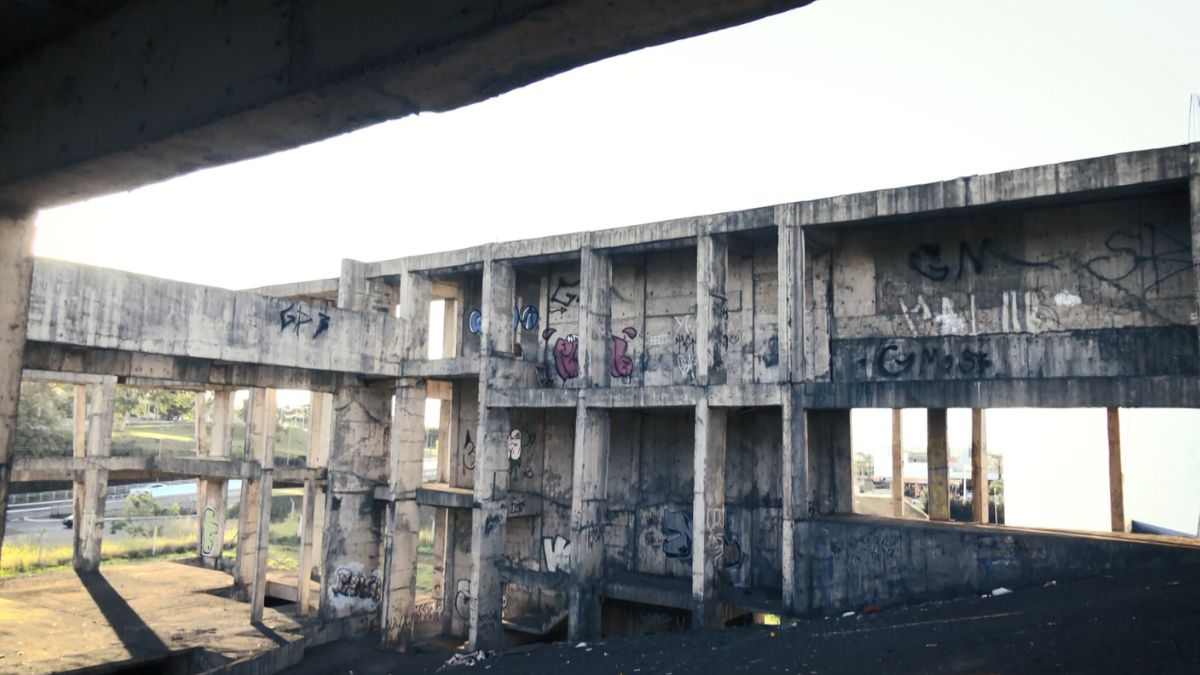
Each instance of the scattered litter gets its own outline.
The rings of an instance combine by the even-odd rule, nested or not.
[[[1012,593],[1011,590],[1004,587],[1000,587],[993,590],[991,594],[993,596],[1000,596]]]
[[[776,635],[777,634],[773,631],[769,633],[769,637],[774,638]]]
[[[439,667],[437,673],[449,668],[463,666],[473,666],[493,656],[495,652],[486,652],[482,649],[477,651],[468,653],[455,654],[440,667]]]
[[[928,648],[935,648],[939,645],[936,643],[927,643],[925,646]]]
[[[855,615],[855,611],[847,611],[841,615],[842,617],[843,618],[847,618]]]
[[[881,606],[877,604],[867,604],[863,609],[863,613],[875,613],[881,611]]]
[[[1169,586],[1176,586],[1180,585],[1181,582],[1180,582],[1176,580],[1172,580],[1174,581],[1169,581],[1164,585]]]
[[[1047,587],[1045,588],[1056,586],[1056,581],[1054,580],[1050,580],[1043,585],[1043,587]]]
[[[584,648],[588,647],[586,642],[581,642],[576,645],[575,646],[576,649]]]

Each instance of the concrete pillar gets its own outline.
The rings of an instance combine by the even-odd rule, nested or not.
[[[902,426],[902,409],[892,409],[892,500],[894,517],[904,518],[903,471]]]
[[[703,232],[697,239],[697,270],[696,289],[697,317],[696,321],[698,341],[696,348],[697,361],[696,365],[697,383],[702,385],[715,384],[725,384],[726,372],[723,360],[722,346],[727,314],[726,277],[728,261],[728,247],[724,237]]]
[[[273,484],[273,470],[276,416],[275,391],[271,389],[254,388],[247,402],[247,426],[246,459],[260,465],[260,477],[242,481],[237,556],[237,574],[235,578],[240,594],[251,602],[251,621],[261,621],[262,606],[265,599],[266,570],[268,551],[270,501]]]
[[[74,488],[73,564],[76,571],[93,572],[99,569],[104,528],[105,503],[108,481],[108,470],[88,467],[83,473],[83,481],[76,481]],[[113,412],[115,404],[116,377],[105,377],[101,384],[88,386],[88,431],[85,446],[85,456],[90,459],[110,456]]]
[[[503,563],[507,510],[507,495],[509,474],[506,444],[510,430],[508,409],[489,407],[490,389],[510,386],[515,382],[512,357],[514,336],[510,317],[515,295],[515,276],[511,265],[490,259],[485,260],[483,284],[482,367],[479,391],[479,423],[477,439],[471,547],[471,590],[469,642],[472,649],[495,649],[502,645],[502,593],[499,566]]]
[[[693,527],[692,593],[693,607],[693,628],[710,627],[722,627],[723,621],[718,590],[722,554],[725,542],[725,471],[727,415],[724,409],[710,408],[706,399],[701,399],[695,409],[695,421]]]
[[[298,573],[299,613],[307,617],[312,611],[309,589],[314,570],[319,571],[325,516],[326,490],[324,484],[318,484],[310,472],[327,466],[328,462],[332,416],[332,395],[321,392],[310,392],[309,430],[309,444],[306,463],[310,473],[305,480]],[[316,602],[321,602],[319,593]]]
[[[202,565],[214,569],[221,568],[228,500],[228,485],[225,479],[206,478],[199,481],[198,501],[199,529],[199,551]],[[235,390],[215,390],[212,409],[213,424],[211,442],[204,446],[204,455],[216,458],[228,458],[232,451],[232,442]]]
[[[87,385],[77,384],[74,388],[73,421],[73,456],[82,458],[86,453],[87,407]]]
[[[427,393],[426,382],[406,378],[397,380],[389,449],[389,488],[391,495],[385,540],[385,583],[382,621],[384,642],[390,646],[405,646],[412,638],[412,614],[415,603],[417,552],[420,518],[415,492],[421,483],[425,432],[424,422]],[[422,361],[428,355],[429,317],[432,294],[430,280],[418,274],[409,273],[402,275],[397,310],[398,336],[401,359]]]
[[[808,521],[810,513],[809,494],[809,461],[806,411],[803,407],[802,390],[798,385],[784,387],[782,418],[783,422],[781,475],[782,485],[782,524],[781,543],[783,612],[795,615],[807,611],[809,604],[809,589],[808,585],[810,561],[807,544]]]
[[[1123,492],[1123,472],[1122,467],[1119,410],[1117,407],[1108,407],[1107,412],[1107,421],[1110,497],[1110,511],[1112,532],[1126,532]]]
[[[600,589],[603,579],[604,537],[607,497],[607,482],[610,430],[609,410],[588,408],[585,393],[577,400],[575,441],[573,463],[571,509],[571,582],[569,597],[568,640],[573,643],[598,638],[601,630]]]
[[[976,408],[972,410],[972,440],[971,449],[973,502],[972,503],[972,513],[973,521],[977,523],[987,523],[989,518],[988,507],[988,482],[986,456],[986,415],[984,410]]]
[[[608,386],[610,382],[611,360],[611,289],[612,267],[610,257],[585,246],[581,251],[580,278],[579,347],[582,353],[581,368],[583,386]]]
[[[8,209],[0,204],[0,326],[4,327],[0,332],[0,549],[4,538],[13,448],[16,434],[17,414],[33,261],[31,251],[34,228],[34,212],[30,209]]]
[[[808,410],[809,449],[812,466],[811,500],[817,513],[825,515],[853,513],[853,466],[851,448],[850,409],[832,409],[828,410]]]
[[[809,462],[807,420],[802,387],[805,369],[804,349],[805,313],[805,255],[803,235],[795,205],[776,206],[775,220],[778,224],[778,315],[779,379],[783,385],[781,469],[782,492],[781,525],[782,599],[783,611],[792,615],[807,611],[810,597],[808,582],[811,563],[807,544],[809,509]]]
[[[930,520],[941,521],[950,521],[948,471],[947,418],[947,411],[943,408],[928,408],[927,413],[927,425],[928,513]]]
[[[204,456],[208,454],[206,446],[207,446],[206,420],[207,412],[206,391],[195,391],[194,410],[194,435],[197,445],[197,455]]]
[[[1194,142],[1189,145],[1188,151],[1189,155],[1190,175],[1189,183],[1191,228],[1192,259],[1196,290],[1194,309],[1200,317],[1200,273],[1196,273],[1197,267],[1200,263],[1200,142]],[[1198,526],[1198,535],[1200,535],[1200,526]]]

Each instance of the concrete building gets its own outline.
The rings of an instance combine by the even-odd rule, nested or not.
[[[565,633],[573,641],[622,631],[648,613],[674,613],[688,626],[719,626],[744,612],[823,613],[1096,574],[1112,567],[1197,559],[1197,549],[940,521],[949,520],[946,408],[974,409],[973,477],[982,482],[984,409],[1006,407],[1108,407],[1113,530],[1124,531],[1117,407],[1200,407],[1197,261],[1200,256],[1200,143],[804,202],[375,262],[344,261],[340,278],[238,292],[47,260],[34,264],[22,367],[89,379],[87,438],[71,459],[14,459],[11,480],[76,480],[77,567],[97,567],[105,481],[116,476],[193,476],[202,481],[201,557],[217,566],[224,515],[226,480],[243,479],[234,580],[258,619],[266,598],[267,517],[272,486],[301,485],[305,492],[301,570],[319,568],[319,591],[301,573],[298,608],[320,625],[379,630],[390,644],[405,644],[419,631],[462,636],[478,649],[502,646],[507,635]],[[929,523],[852,515],[851,408],[928,408]],[[109,457],[106,440],[115,385],[153,383],[218,391],[213,435],[194,458]],[[313,440],[306,467],[276,467],[272,455],[274,388],[312,390]],[[436,507],[435,581],[442,595],[418,605],[415,586],[419,505]],[[246,458],[228,459],[231,389],[252,388]],[[442,400],[437,481],[422,480],[425,399]],[[442,359],[428,359],[431,305],[444,302]],[[894,415],[895,456],[899,461],[899,417]]]

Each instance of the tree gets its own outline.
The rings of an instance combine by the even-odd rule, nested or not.
[[[126,513],[123,519],[112,521],[111,530],[114,534],[123,530],[134,536],[149,536],[154,529],[154,525],[146,525],[146,519],[151,519],[167,516],[178,516],[180,512],[179,503],[174,503],[165,506],[158,504],[154,497],[147,492],[134,492],[126,498]]]
[[[16,450],[24,455],[33,457],[69,454],[72,443],[72,430],[61,423],[73,417],[73,391],[71,386],[45,382],[21,382],[16,437]]]

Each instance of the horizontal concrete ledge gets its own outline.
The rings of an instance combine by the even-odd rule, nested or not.
[[[625,601],[686,610],[692,609],[692,580],[688,578],[680,578],[641,573],[624,572],[611,575],[605,579],[602,588],[602,595],[607,598]]]
[[[628,386],[545,389],[493,389],[489,405],[496,408],[574,408],[579,398],[583,398],[588,408],[673,408],[694,406],[706,396],[710,406],[737,408],[781,405],[784,387],[773,384],[746,384],[742,385],[717,385],[706,387],[684,385],[641,387]]]
[[[462,509],[472,509],[475,503],[473,489],[453,487],[443,483],[425,483],[415,491],[415,499],[419,505],[441,508]],[[508,507],[508,518],[531,517],[541,515],[543,508],[543,498],[540,494],[517,491],[509,491],[506,503]],[[374,495],[377,500],[390,501],[396,499],[384,485],[375,489]]]
[[[13,461],[12,480],[18,482],[49,480],[81,480],[86,470],[107,470],[110,478],[167,478],[188,477],[229,480],[233,479],[254,480],[264,473],[257,462],[215,458],[156,456],[113,456],[109,457],[62,457],[18,458]],[[273,467],[271,472],[276,484],[302,484],[308,479],[323,482],[326,478],[326,470],[297,467]]]
[[[722,213],[701,215],[584,233],[507,242],[371,263],[366,270],[369,278],[385,277],[408,271],[435,275],[456,272],[479,272],[489,250],[492,257],[517,263],[578,258],[578,250],[585,245],[614,252],[635,251],[665,242],[680,241],[693,245],[699,232],[730,233],[788,225],[821,226],[905,219],[937,211],[952,215],[975,208],[1005,204],[1087,200],[1127,195],[1176,185],[1185,190],[1189,173],[1188,146],[1170,146],[909,186],[864,192]]]
[[[282,298],[306,299],[325,299],[336,303],[340,278],[331,278],[272,285],[249,289],[243,289],[243,292],[253,293],[259,295]]]
[[[570,575],[563,571],[553,572],[521,568],[508,565],[500,565],[499,570],[502,581],[530,590],[564,590],[569,586]]]
[[[471,357],[457,357],[442,359],[407,361],[402,363],[401,372],[404,377],[411,377],[437,379],[468,379],[480,377],[481,359],[476,356]]]
[[[934,407],[987,408],[1032,407],[1045,408],[1100,407],[1141,407],[1200,408],[1200,376],[1160,376],[1155,377],[1090,377],[931,381],[807,383],[801,385],[805,408],[911,408]]]

